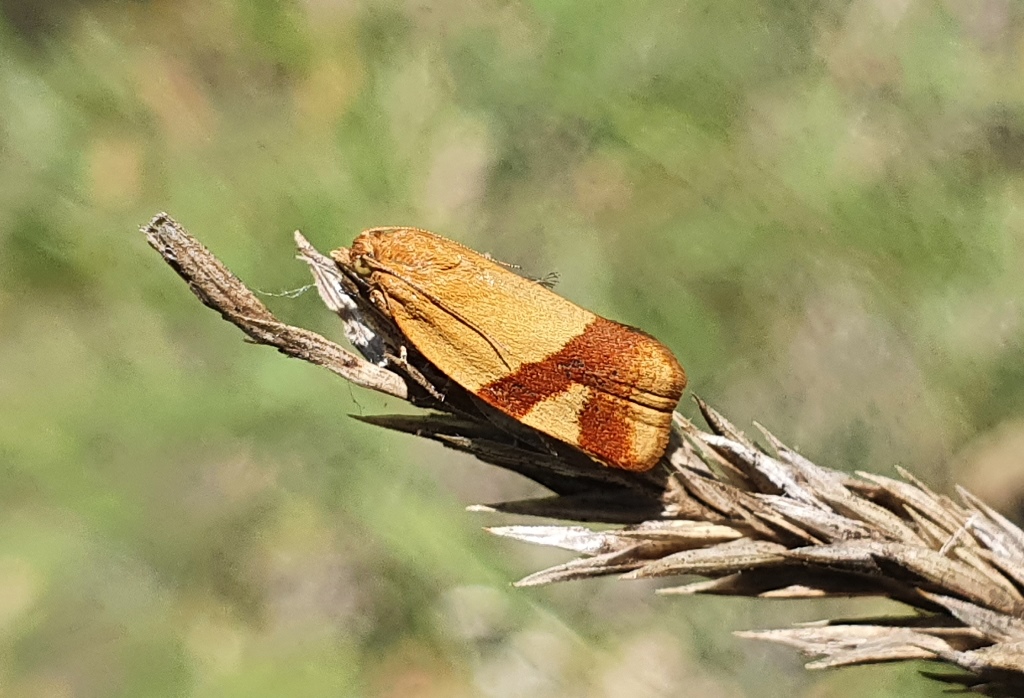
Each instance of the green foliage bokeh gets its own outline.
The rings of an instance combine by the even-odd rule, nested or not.
[[[535,495],[536,487],[427,444],[374,430],[345,416],[405,408],[348,386],[323,371],[243,343],[238,332],[199,305],[135,232],[157,211],[170,211],[252,287],[275,292],[309,283],[290,240],[296,227],[325,251],[376,225],[407,224],[432,229],[535,273],[560,272],[559,292],[589,308],[654,333],[681,356],[693,389],[743,426],[756,419],[824,465],[882,471],[899,461],[939,488],[959,479],[1003,509],[1018,506],[1024,478],[1017,445],[1024,444],[1024,317],[1024,9],[1012,2],[740,2],[729,0],[403,2],[382,0],[0,1],[0,694],[16,696],[277,696],[924,695],[935,689],[905,666],[809,676],[793,654],[731,639],[727,631],[823,616],[825,607],[655,597],[649,585],[611,581],[514,591],[508,582],[565,557],[493,540],[480,527],[504,521],[462,511],[465,504]],[[267,296],[282,319],[339,337],[337,323],[310,292],[296,299]]]

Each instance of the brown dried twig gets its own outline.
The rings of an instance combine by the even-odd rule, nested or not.
[[[612,574],[628,578],[699,576],[704,580],[662,589],[663,594],[710,594],[792,599],[871,595],[895,599],[912,609],[906,616],[833,621],[739,635],[792,645],[817,659],[806,666],[820,668],[916,659],[940,661],[964,671],[928,676],[991,696],[1024,695],[1024,531],[960,488],[956,499],[933,492],[902,469],[899,479],[865,473],[853,476],[813,464],[759,426],[766,448],[756,444],[700,399],[698,405],[710,428],[706,432],[677,414],[671,446],[658,468],[639,474],[602,467],[579,452],[500,414],[449,380],[403,342],[399,329],[375,310],[359,277],[322,255],[296,232],[300,259],[309,264],[322,299],[343,321],[346,335],[362,356],[358,356],[314,333],[282,324],[204,247],[164,213],[142,229],[151,244],[204,302],[258,343],[332,370],[353,383],[407,400],[430,411],[419,415],[361,417],[362,421],[431,439],[537,481],[553,493],[547,497],[475,508],[576,521],[621,524],[611,531],[575,525],[516,525],[490,529],[499,536],[570,550],[578,558],[519,580],[523,587]]]

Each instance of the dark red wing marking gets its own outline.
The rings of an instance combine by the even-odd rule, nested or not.
[[[516,418],[522,418],[537,404],[567,390],[574,382],[593,388],[580,416],[580,448],[613,463],[629,463],[632,432],[629,403],[645,363],[651,360],[650,338],[620,324],[598,317],[579,335],[571,340],[558,352],[541,361],[523,365],[516,371],[481,388],[478,395],[488,403]]]

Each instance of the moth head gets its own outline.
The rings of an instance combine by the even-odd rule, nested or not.
[[[365,256],[360,255],[354,257],[352,261],[352,268],[360,277],[369,277],[372,273],[373,270],[367,261]]]
[[[358,275],[364,278],[368,278],[379,265],[375,264],[376,258],[375,242],[374,237],[366,232],[365,232],[354,240],[352,247],[350,251],[348,260],[350,268]]]

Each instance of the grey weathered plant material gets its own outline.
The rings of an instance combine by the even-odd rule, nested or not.
[[[1024,531],[961,488],[955,498],[933,492],[902,469],[899,479],[861,472],[854,476],[813,464],[761,427],[762,447],[698,398],[697,404],[710,429],[705,431],[677,414],[670,448],[659,466],[643,474],[602,467],[579,452],[501,414],[451,382],[403,342],[401,332],[370,304],[361,278],[322,255],[296,232],[300,258],[310,266],[322,299],[343,321],[345,333],[361,357],[314,333],[279,322],[227,268],[165,213],[142,229],[150,243],[202,301],[259,343],[328,369],[358,385],[405,399],[429,412],[418,415],[360,417],[365,422],[430,439],[536,481],[552,491],[548,497],[473,508],[619,526],[597,530],[578,525],[517,525],[490,529],[495,535],[568,550],[578,558],[519,580],[521,587],[610,575],[626,578],[701,576],[703,580],[660,589],[663,594],[709,594],[791,599],[871,595],[895,599],[908,607],[907,615],[854,621],[831,620],[784,629],[740,633],[744,636],[788,644],[815,658],[808,669],[920,659],[942,662],[963,671],[926,675],[990,696],[1024,696]]]

